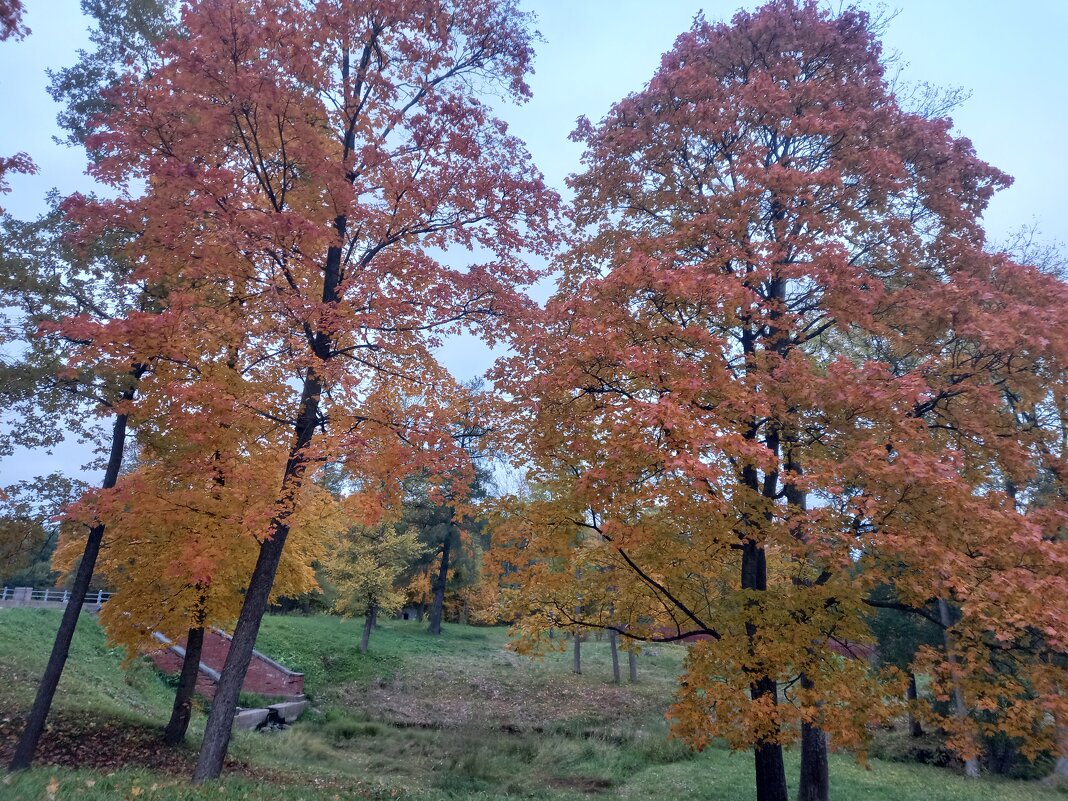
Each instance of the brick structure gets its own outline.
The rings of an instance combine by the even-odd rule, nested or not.
[[[242,686],[244,691],[272,697],[285,698],[303,696],[304,680],[303,674],[292,671],[255,650]],[[219,677],[229,651],[231,638],[221,631],[213,629],[205,632],[200,668],[196,685],[197,692],[208,698],[214,697]],[[184,640],[180,640],[148,655],[160,670],[169,674],[179,673],[184,657]],[[168,641],[160,635],[156,638],[166,645]]]

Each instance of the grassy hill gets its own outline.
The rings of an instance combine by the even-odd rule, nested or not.
[[[583,676],[571,674],[569,654],[557,653],[535,662],[505,650],[505,630],[448,626],[440,639],[427,635],[422,624],[388,620],[373,636],[369,655],[357,653],[361,622],[328,617],[270,617],[264,620],[258,648],[304,674],[314,708],[296,726],[274,733],[245,733],[235,736],[227,778],[209,791],[186,783],[203,723],[202,713],[194,720],[188,748],[172,751],[158,744],[158,733],[169,713],[171,686],[142,659],[122,667],[121,653],[109,650],[94,619],[82,620],[38,768],[0,781],[0,798],[92,801],[131,798],[171,801],[206,798],[322,801],[355,798],[406,798],[417,800],[523,798],[563,801],[596,797],[729,801],[754,798],[751,756],[713,748],[696,755],[668,737],[664,717],[684,651],[676,645],[645,650],[640,657],[640,683],[611,685],[607,642],[584,642]],[[987,779],[975,784],[940,768],[874,761],[866,768],[847,755],[832,756],[832,798],[841,801],[1051,801],[1068,797],[1034,783]],[[58,612],[35,610],[0,610],[0,755],[8,754],[58,623]],[[788,773],[796,781],[796,754],[789,754]]]

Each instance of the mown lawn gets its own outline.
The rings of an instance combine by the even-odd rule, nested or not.
[[[712,748],[698,755],[668,738],[664,715],[684,650],[677,646],[646,650],[640,657],[640,683],[611,685],[607,642],[584,642],[582,676],[570,673],[570,653],[554,653],[534,662],[505,650],[505,630],[447,626],[441,639],[428,636],[422,624],[387,620],[373,635],[368,656],[357,653],[361,622],[325,617],[269,617],[264,621],[258,648],[304,674],[314,708],[294,727],[275,733],[245,733],[235,736],[227,778],[208,789],[193,787],[186,780],[204,718],[194,720],[188,747],[172,753],[157,745],[155,735],[169,713],[169,686],[144,660],[120,667],[120,653],[108,650],[95,620],[83,619],[58,700],[54,739],[63,745],[28,773],[0,778],[0,799],[103,801],[115,799],[244,799],[325,801],[355,798],[405,798],[417,800],[524,798],[560,801],[596,798],[735,801],[754,798],[751,756]],[[867,768],[841,753],[832,757],[832,798],[838,801],[1051,801],[1068,797],[1035,783],[985,779],[973,784],[945,769],[873,760]],[[50,611],[0,610],[0,750],[8,748],[50,645],[59,614]],[[788,775],[797,778],[796,754],[788,754]],[[74,743],[95,744],[76,753]]]

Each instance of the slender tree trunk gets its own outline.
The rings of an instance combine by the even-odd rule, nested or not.
[[[165,728],[163,738],[165,743],[170,746],[176,746],[183,742],[191,717],[192,702],[198,677],[205,631],[201,625],[189,629],[186,639],[185,653],[170,720]]]
[[[922,737],[924,734],[920,721],[915,716],[910,705],[918,700],[918,691],[915,673],[910,672],[906,693],[906,699],[910,702],[909,721],[909,729],[911,738]]]
[[[261,544],[256,564],[248,586],[206,726],[200,754],[192,778],[197,785],[219,776],[226,756],[238,699],[289,531],[288,513],[274,519],[272,535]],[[319,422],[319,410],[323,386],[321,377],[312,364],[306,370],[294,435],[284,472],[279,495],[281,499],[295,498],[300,489],[307,469],[305,450],[312,441]],[[328,247],[323,276],[322,302],[335,304],[339,299],[337,289],[340,282],[342,249],[340,244]],[[334,344],[330,335],[321,330],[315,333],[311,345],[313,356],[324,363],[334,357]],[[346,240],[347,217],[340,215],[333,220],[339,243]],[[345,155],[352,149],[352,133],[345,142]],[[369,50],[365,48],[365,57],[369,58]]]
[[[773,740],[760,740],[754,746],[755,778],[758,801],[789,801],[781,745]],[[767,566],[765,550],[748,532],[744,532],[746,537],[742,544],[741,589],[764,593],[767,589]],[[748,464],[742,468],[741,483],[755,494],[774,500],[778,493],[778,470],[766,472],[762,483],[756,465]],[[742,319],[741,341],[746,375],[756,368],[757,332],[744,315]],[[750,692],[753,700],[767,699],[772,705],[777,704],[777,683],[774,677],[756,672],[751,675]],[[747,615],[745,628],[751,654],[755,648],[758,629],[751,616]],[[779,453],[778,432],[770,426],[765,435],[765,446],[777,457]],[[746,439],[756,442],[764,422],[752,418],[745,434]],[[784,290],[784,282],[776,282],[775,295]],[[760,527],[758,521],[747,521],[750,527]],[[765,514],[765,525],[771,515],[770,511]]]
[[[631,648],[628,652],[629,681],[635,684],[638,680],[638,668],[636,652]]]
[[[781,745],[773,741],[762,741],[754,745],[755,774],[757,794],[757,801],[789,801]],[[756,543],[749,539],[744,543],[742,553],[742,588],[766,592],[767,584],[766,552]],[[751,697],[755,700],[767,699],[773,704],[777,704],[777,683],[771,676],[755,676],[750,684]],[[754,642],[758,630],[754,623],[747,621],[745,625],[749,640]]]
[[[200,755],[193,774],[193,782],[199,784],[220,775],[227,751],[238,700],[289,530],[287,515],[274,520],[272,536],[261,544],[258,557],[243,603],[206,726]],[[306,468],[303,451],[311,441],[318,421],[318,409],[323,385],[310,367],[305,379],[295,437],[285,469],[279,498],[294,498],[302,483]]]
[[[361,653],[367,653],[369,645],[369,641],[372,630],[374,628],[377,609],[377,605],[370,605],[366,612],[362,636],[360,644],[360,649]]]
[[[581,632],[576,630],[574,634],[573,643],[573,672],[577,674],[581,674]]]
[[[826,733],[815,723],[801,722],[801,760],[797,801],[829,801],[829,771],[827,741]],[[802,474],[802,467],[793,449],[788,446],[784,479],[784,492],[788,506],[801,512],[807,511],[807,494],[798,485],[798,479]],[[814,685],[807,675],[802,674],[800,678],[801,687],[811,690]],[[818,644],[814,643],[812,648],[808,649],[808,656],[815,658]],[[799,528],[794,535],[801,541],[805,540],[803,528]]]
[[[30,766],[48,716],[55,692],[64,669],[75,630],[93,575],[105,530],[105,523],[97,523],[90,530],[53,646],[23,731],[9,766],[10,771],[24,770]],[[123,456],[128,420],[126,414],[118,414],[114,419],[109,459],[102,486],[105,490],[114,487],[120,471]],[[131,388],[121,395],[124,401],[133,400],[135,389]],[[132,374],[135,382],[143,371],[138,367]]]
[[[944,641],[947,654],[947,659],[950,665],[953,685],[953,697],[956,716],[963,722],[969,717],[968,712],[960,685],[958,673],[956,656],[952,653],[952,640],[948,631],[952,623],[948,605],[943,598],[939,598],[937,603],[940,617],[944,632]],[[980,774],[978,759],[973,756],[964,761],[964,773],[967,778],[977,779]]]
[[[451,543],[453,531],[451,523],[448,532],[442,544],[442,552],[437,581],[435,585],[433,602],[431,610],[428,630],[431,635],[439,635],[441,631],[444,597],[448,573]]]
[[[621,684],[621,678],[620,663],[618,649],[618,635],[616,631],[610,629],[609,636],[613,676],[613,683],[617,684]]]

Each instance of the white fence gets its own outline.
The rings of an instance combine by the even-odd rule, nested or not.
[[[70,594],[68,590],[50,588],[8,587],[0,587],[0,602],[22,605],[50,604],[65,605],[69,600]],[[98,606],[104,603],[111,597],[112,593],[99,590],[90,592],[86,596],[85,603]]]

